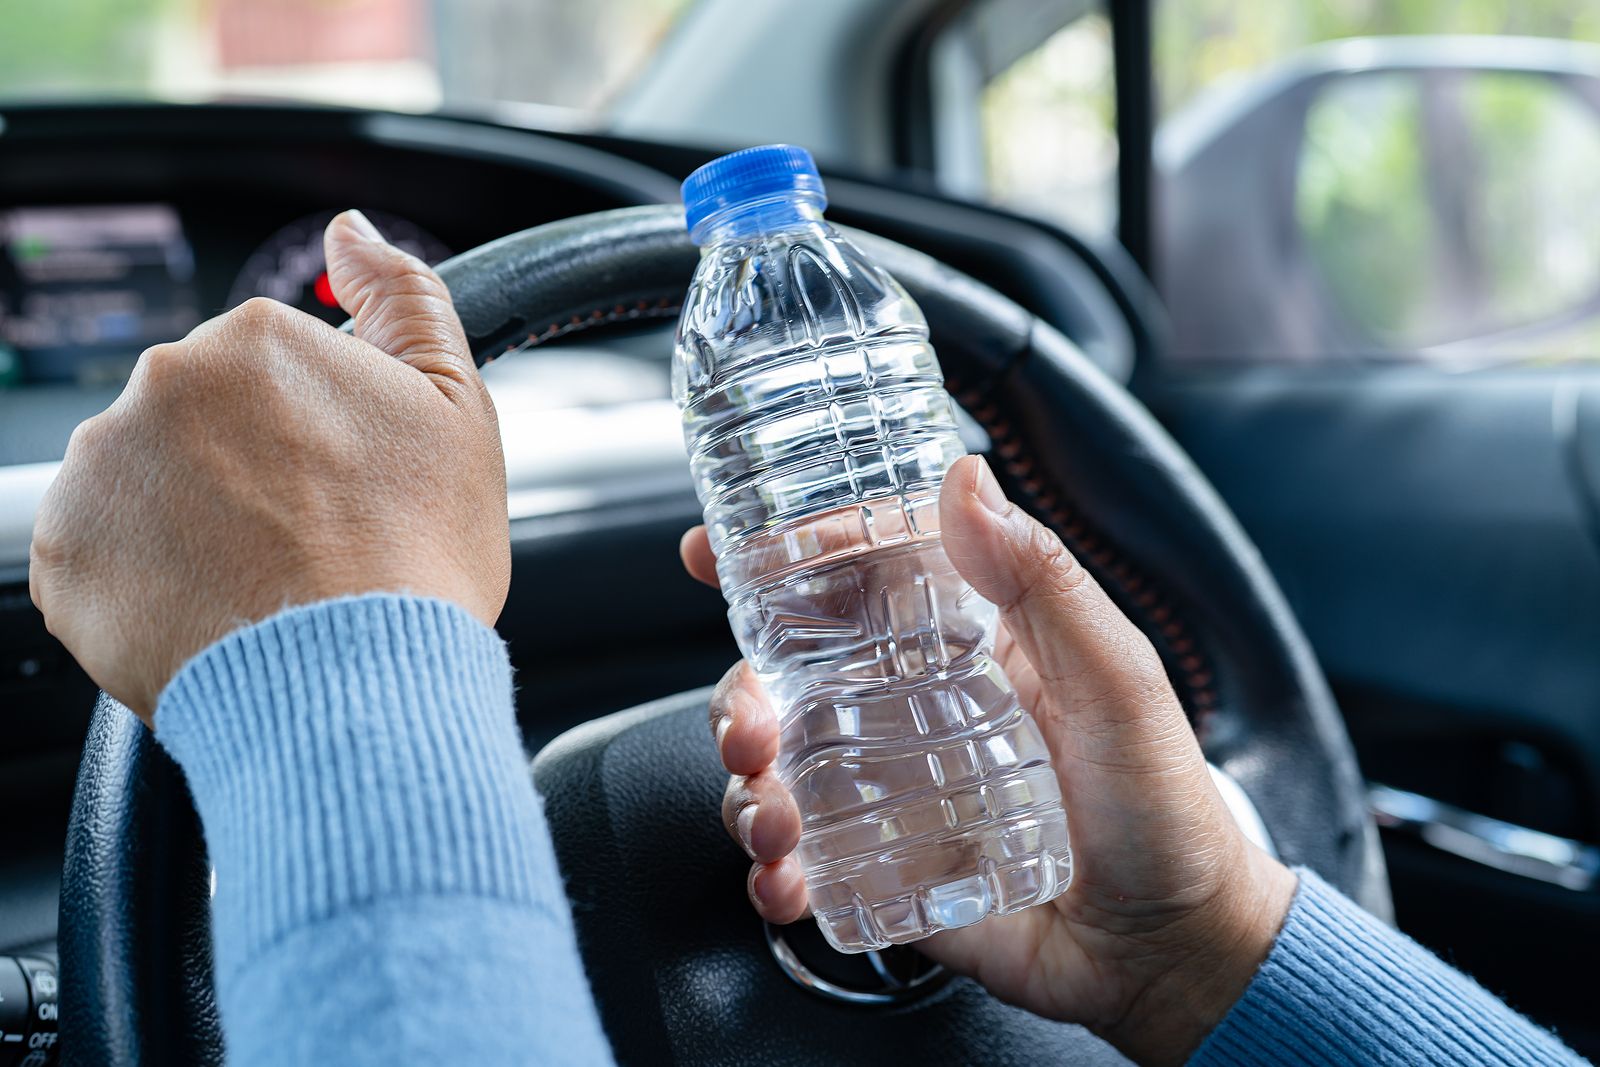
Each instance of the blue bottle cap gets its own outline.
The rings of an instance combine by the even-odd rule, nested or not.
[[[812,156],[806,149],[795,145],[777,144],[744,149],[715,159],[693,172],[682,184],[686,223],[691,233],[708,216],[726,208],[789,193],[803,193],[815,196],[826,207],[826,192]]]

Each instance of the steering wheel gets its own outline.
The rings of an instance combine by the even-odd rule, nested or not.
[[[1310,648],[1253,545],[1193,464],[1141,406],[1088,362],[1072,342],[1004,297],[918,252],[866,234],[850,234],[921,303],[953,395],[988,432],[996,473],[1012,497],[1051,525],[1155,643],[1207,753],[1252,799],[1281,858],[1312,868],[1376,914],[1389,915],[1387,881],[1350,743]],[[816,966],[796,966],[794,947],[765,931],[742,895],[748,859],[726,835],[718,814],[724,777],[707,731],[704,690],[582,725],[550,744],[534,763],[594,997],[619,1063],[701,1064],[1122,1062],[1113,1051],[1081,1028],[1046,1021],[996,1001],[971,981],[897,980],[879,963],[890,996],[831,999]],[[199,830],[180,774],[127,710],[102,697],[83,754],[69,833],[59,922],[63,1051],[69,1064],[219,1064],[221,1046],[211,988],[206,867]],[[512,350],[614,323],[675,317],[697,259],[677,209],[661,206],[605,212],[542,226],[483,245],[440,266],[480,364]]]

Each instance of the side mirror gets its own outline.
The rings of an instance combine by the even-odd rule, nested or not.
[[[1567,356],[1600,342],[1600,49],[1557,41],[1485,38],[1396,38],[1344,42],[1306,54],[1205,113],[1181,116],[1157,149],[1163,173],[1164,244],[1159,264],[1175,323],[1180,357],[1313,361],[1409,357],[1452,365]]]

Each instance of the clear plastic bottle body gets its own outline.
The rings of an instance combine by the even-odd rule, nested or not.
[[[996,611],[956,574],[940,544],[938,494],[945,470],[965,452],[920,309],[898,285],[822,221],[816,205],[801,197],[754,205],[712,221],[679,327],[672,383],[735,637],[773,699],[782,723],[778,772],[799,803],[803,828],[799,851],[814,912],[828,939],[843,951],[860,951],[918,938],[1046,901],[1066,888],[1072,866],[1060,791],[1041,735],[993,657]]]

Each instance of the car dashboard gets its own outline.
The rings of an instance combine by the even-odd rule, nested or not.
[[[253,296],[270,296],[333,323],[344,320],[322,271],[321,229],[337,210],[359,206],[393,242],[433,263],[514,230],[575,214],[672,198],[676,184],[663,173],[599,151],[485,122],[319,108],[239,106],[0,109],[0,355],[0,465],[59,460],[71,425],[105,406],[146,346],[183,336],[191,327]]]
[[[236,236],[190,220],[171,202],[18,206],[0,214],[0,388],[66,383],[87,386],[122,383],[142,349],[184,335],[213,311],[229,309],[254,296],[269,297],[333,323],[343,316],[323,266],[322,234],[334,211],[317,211],[288,222],[265,236],[231,272],[232,248],[205,248],[204,270],[197,262],[195,232],[209,239],[232,236],[231,246],[247,240],[251,227],[243,225]],[[393,244],[433,264],[448,258],[451,250],[421,226],[391,213],[374,211],[369,216]]]
[[[677,180],[715,151],[576,132],[530,130],[496,116],[413,115],[277,104],[0,106],[0,468],[0,805],[28,817],[0,820],[0,954],[47,945],[54,936],[62,845],[78,759],[96,689],[47,631],[29,599],[26,571],[33,516],[77,424],[111,404],[140,352],[256,294],[274,297],[330,322],[342,321],[321,276],[320,227],[339,209],[358,207],[401,245],[432,261],[531,226],[594,211],[677,200]],[[484,369],[505,442],[514,573],[499,627],[517,671],[518,718],[529,751],[587,719],[714,681],[736,657],[720,594],[687,578],[677,559],[678,539],[699,516],[669,389],[670,323],[610,325],[501,359]],[[830,218],[907,243],[992,286],[1064,332],[1111,375],[1124,376],[1148,336],[1129,327],[1146,295],[1131,264],[1042,223],[944,197],[909,180],[882,181],[829,172]],[[963,430],[970,450],[987,451],[987,438],[970,421]]]

